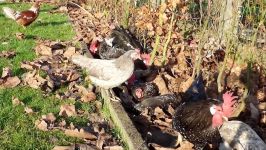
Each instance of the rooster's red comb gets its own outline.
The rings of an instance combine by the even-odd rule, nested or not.
[[[237,96],[233,96],[233,93],[231,92],[227,92],[223,94],[223,101],[224,101],[222,105],[223,113],[224,116],[229,117],[231,116],[234,110],[234,106],[232,105],[234,105],[236,101],[234,100],[238,97]]]
[[[231,92],[227,92],[223,94],[223,100],[225,105],[227,105],[231,106],[235,104],[235,100],[237,97],[238,96],[233,96],[233,93]]]

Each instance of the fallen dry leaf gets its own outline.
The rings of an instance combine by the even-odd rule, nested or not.
[[[154,123],[159,125],[160,126],[164,126],[170,128],[173,126],[169,123],[159,120],[154,120]]]
[[[84,95],[88,94],[88,91],[84,86],[75,84],[72,86],[76,87],[81,94]]]
[[[75,106],[70,104],[64,104],[66,105],[62,105],[60,108],[60,110],[59,115],[62,116],[66,117],[75,116],[76,114]]]
[[[105,145],[104,150],[123,150],[123,147],[121,146],[115,145],[117,146],[106,146]]]
[[[35,126],[39,129],[43,131],[48,131],[48,124],[43,120],[36,120],[35,122]]]
[[[17,97],[12,97],[12,104],[13,106],[17,106],[21,104],[22,105],[24,105],[24,103],[20,101]]]
[[[156,107],[154,110],[154,116],[155,114],[157,118],[164,118],[165,114],[161,108],[160,107]]]
[[[180,143],[180,147],[177,148],[177,150],[191,150],[193,148],[193,144],[191,144],[191,143],[187,141],[184,141]]]
[[[188,88],[189,88],[194,80],[193,76],[192,78],[191,76],[187,81],[181,83],[180,87],[182,92],[186,92]]]
[[[25,35],[23,33],[17,32],[16,34],[16,38],[19,40],[21,40],[25,39]]]
[[[151,144],[152,147],[154,148],[155,150],[177,150],[173,148],[166,148],[154,143]],[[190,149],[187,149],[187,150],[190,150]],[[185,150],[185,149],[184,150]],[[192,149],[191,150],[192,150]]]
[[[90,102],[96,100],[96,96],[95,93],[91,92],[86,93],[88,94],[82,96],[81,99],[82,102]]]
[[[16,52],[12,50],[7,50],[9,51],[1,51],[0,53],[0,57],[10,58],[14,58],[12,57],[16,56]]]
[[[102,103],[99,101],[95,101],[95,104],[97,112],[100,112],[102,108]]]
[[[19,66],[23,69],[29,70],[33,70],[34,69],[32,65],[26,62],[21,62],[21,66]]]
[[[67,77],[66,81],[70,82],[75,81],[81,76],[78,74],[78,73],[74,71],[70,71],[68,76]]]
[[[262,90],[257,91],[256,96],[259,101],[266,101],[266,87],[264,91]]]
[[[168,112],[172,115],[174,115],[175,111],[175,109],[170,105],[168,108]]]
[[[0,87],[7,88],[11,88],[15,87],[20,84],[21,80],[16,76],[14,77],[8,77],[3,83],[2,81],[2,85],[0,82]]]
[[[2,73],[1,79],[2,78],[11,77],[12,75],[12,71],[9,67],[5,67],[1,70],[3,70]]]
[[[75,150],[75,145],[71,146],[56,146],[51,150]]]
[[[53,113],[49,113],[46,115],[42,115],[42,119],[49,123],[53,123],[56,119],[56,118]]]
[[[69,58],[75,54],[76,52],[76,48],[74,47],[68,47],[66,51],[64,52],[63,56],[67,58]]]
[[[266,108],[266,102],[263,102],[258,104],[258,109],[260,110],[264,110],[265,112]]]
[[[61,126],[63,129],[66,125],[66,122],[67,121],[63,120],[58,124],[60,128]]]
[[[104,15],[104,13],[98,12],[99,13],[95,13],[94,16],[99,19],[103,17]]]
[[[41,45],[37,45],[35,49],[36,55],[51,56],[52,56],[52,48],[45,45],[43,44],[39,44]]]
[[[86,131],[82,128],[80,130],[76,129],[72,130],[68,129],[65,130],[65,134],[68,136],[76,137],[81,138],[83,138],[91,140],[96,140],[97,138],[96,136],[91,133],[90,133]]]
[[[77,80],[80,76],[75,70],[69,70],[60,68],[62,69],[57,68],[59,69],[53,69],[48,71],[48,74],[50,78],[54,81],[60,83],[58,84],[70,82]]]
[[[24,109],[24,110],[27,114],[31,114],[35,112],[33,111],[32,108],[26,106]]]
[[[161,76],[162,75],[157,75],[157,76],[154,81],[154,82],[157,86],[159,89],[161,95],[168,94],[171,92],[169,91],[164,80]]]
[[[39,74],[38,75],[36,70],[34,70],[23,74],[22,77],[22,81],[23,79],[24,84],[28,85],[33,88],[38,89],[38,88],[44,91],[47,91],[48,92],[53,90],[54,88],[54,83],[49,80],[42,78]]]
[[[105,142],[105,137],[100,135],[99,136],[97,140],[96,145],[99,149],[102,149],[103,148],[104,140]]]
[[[261,116],[260,123],[265,126],[266,124],[266,111],[262,111],[261,114]]]
[[[72,123],[74,122],[71,122],[69,128],[69,129],[74,130],[75,128],[74,124]]]
[[[95,147],[85,144],[73,144],[75,145],[67,146],[56,146],[51,150],[77,150],[75,149],[82,150],[94,150],[95,148]]]

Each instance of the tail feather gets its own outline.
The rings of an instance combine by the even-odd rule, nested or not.
[[[14,10],[8,7],[3,7],[3,12],[6,17],[11,19],[16,20],[17,18],[17,12]]]
[[[72,56],[72,61],[73,63],[82,67],[86,67],[85,68],[89,66],[89,63],[91,59],[85,56],[81,55],[76,55]]]
[[[185,93],[185,94],[187,97],[188,101],[192,101],[196,102],[195,101],[207,99],[206,93],[203,81],[202,72],[200,72],[200,73],[195,79],[192,83],[188,90]]]

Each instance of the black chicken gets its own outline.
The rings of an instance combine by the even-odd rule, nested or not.
[[[97,56],[98,54],[101,59],[112,59],[117,58],[124,54],[126,52],[130,50],[134,50],[134,49],[139,51],[142,50],[141,53],[141,57],[145,64],[148,65],[150,62],[150,55],[146,53],[145,54],[141,45],[133,35],[127,30],[126,30],[122,27],[116,27],[116,28],[112,30],[110,37],[103,39],[98,38],[100,37],[95,38],[91,43],[90,48],[91,53],[95,55],[96,54]]]
[[[207,99],[207,98],[206,94],[203,80],[202,73],[200,73],[195,79],[192,83],[191,85],[185,93],[184,95],[184,99],[190,101],[198,101],[200,99]]]
[[[145,98],[148,98],[154,96],[158,96],[159,94],[159,90],[156,84],[148,82],[144,83],[137,83],[131,86],[131,88],[130,88],[132,96],[136,99],[134,100],[140,101]]]
[[[174,117],[173,118],[173,128],[180,132],[184,138],[194,144],[194,149],[203,149],[207,143],[218,143],[221,141],[221,137],[219,133],[218,128],[222,125],[224,120],[232,114],[233,110],[233,106],[235,102],[234,99],[237,97],[232,96],[232,93],[226,92],[223,96],[223,103],[212,100],[207,99],[204,88],[203,80],[200,74],[196,79],[196,81],[192,83],[191,87],[186,93],[190,99],[187,99],[183,104],[176,108]]]
[[[146,98],[144,99],[139,103],[134,106],[134,109],[140,112],[144,111],[146,107],[148,109],[150,108],[161,107],[165,108],[164,107],[171,103],[174,105],[178,105],[180,103],[180,99],[173,94],[164,94],[166,95],[162,95]]]

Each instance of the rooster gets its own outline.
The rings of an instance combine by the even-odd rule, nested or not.
[[[194,149],[203,149],[207,143],[214,143],[218,144],[221,140],[221,136],[220,136],[218,128],[222,125],[225,120],[232,115],[236,97],[232,93],[228,92],[223,94],[223,103],[212,100],[207,99],[206,96],[202,95],[198,91],[204,92],[204,88],[200,75],[196,80],[191,86],[197,89],[196,90],[190,90],[189,97],[194,94],[198,99],[189,99],[181,105],[176,108],[175,113],[173,119],[173,128],[180,132],[184,138],[194,144]],[[203,89],[198,89],[196,88],[203,88]]]
[[[32,7],[28,10],[27,10],[20,12],[12,9],[8,7],[3,7],[3,12],[6,17],[14,20],[20,25],[24,27],[24,28],[29,25],[33,22],[35,21],[39,14],[40,4],[40,2],[38,1],[34,3]]]
[[[112,59],[117,58],[122,55],[126,52],[130,50],[135,49],[142,50],[142,46],[141,45],[131,33],[123,28],[124,27],[114,27],[116,28],[112,30],[110,37],[104,39],[97,37],[92,40],[89,50],[94,55],[100,55],[98,56],[102,59]],[[141,57],[143,61],[146,65],[149,65],[150,63],[150,55],[141,51]]]

